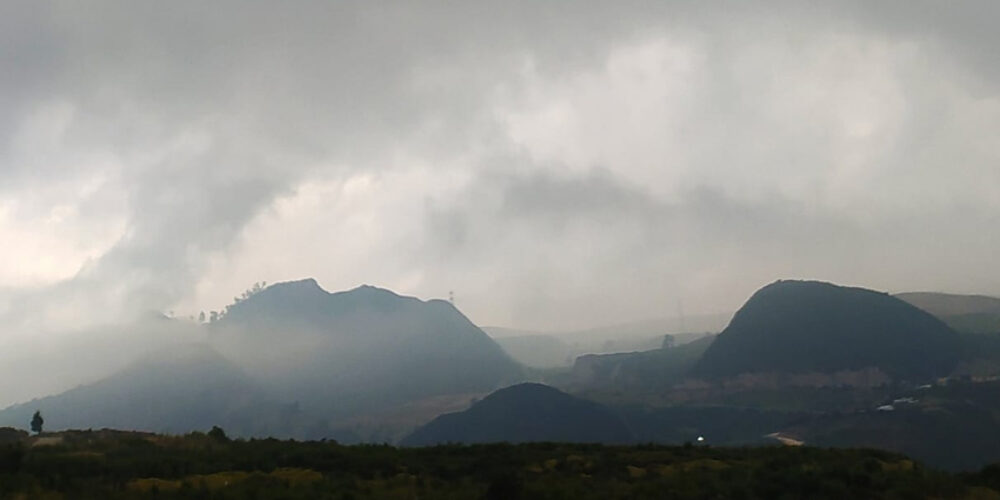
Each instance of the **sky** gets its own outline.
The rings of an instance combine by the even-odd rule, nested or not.
[[[817,279],[893,292],[927,290],[1000,295],[1000,40],[1000,3],[990,1],[696,2],[378,2],[170,1],[68,2],[16,1],[0,2],[0,334],[0,347],[59,344],[90,325],[103,325],[152,310],[184,316],[222,308],[252,284],[315,277],[326,290],[344,290],[366,283],[427,299],[448,297],[477,324],[543,329],[570,329],[673,315],[732,312],[757,288],[781,278]]]

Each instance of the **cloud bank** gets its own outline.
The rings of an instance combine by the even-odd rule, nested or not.
[[[757,287],[781,277],[809,277],[894,291],[928,289],[1000,294],[1000,273],[992,260],[1000,247],[1000,97],[994,21],[1000,13],[993,2],[730,2],[503,2],[304,2],[278,6],[270,2],[109,2],[6,2],[0,12],[0,273],[0,307],[8,346],[73,323],[103,324],[153,309],[187,315],[222,307],[250,283],[314,276],[329,290],[369,283],[424,297],[454,296],[474,322],[540,328],[567,328],[673,314],[679,302],[691,313],[731,311]]]

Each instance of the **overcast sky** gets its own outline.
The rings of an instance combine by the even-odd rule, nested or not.
[[[367,283],[423,298],[448,297],[478,324],[547,328],[570,328],[686,313],[732,312],[756,289],[779,278],[812,278],[890,291],[927,290],[1000,294],[1000,29],[1000,3],[990,1],[796,2],[201,2],[52,2],[0,2],[0,310],[9,346],[21,331],[51,330],[64,323],[109,321],[126,313],[153,309],[187,314],[222,308],[251,284],[314,277],[331,292]]]

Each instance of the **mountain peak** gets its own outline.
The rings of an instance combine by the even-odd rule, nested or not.
[[[391,290],[367,284],[362,284],[362,285],[346,291],[338,293],[346,294],[369,295],[373,296],[382,295],[401,297],[401,296]]]
[[[320,287],[313,277],[299,280],[276,283],[271,285],[242,299],[237,299],[235,304],[228,306],[225,317],[225,323],[242,323],[277,320],[284,317],[299,317],[312,314],[323,309],[331,294]]]
[[[883,292],[816,281],[778,281],[762,288],[752,295],[697,363],[695,370],[699,375],[726,376],[759,372],[798,373],[818,372],[826,373],[875,367],[893,377],[908,380],[924,380],[947,374],[957,362],[956,334],[942,322],[925,312]]]
[[[273,284],[265,288],[262,292],[263,293],[270,291],[280,291],[285,292],[294,291],[302,293],[313,293],[320,292],[324,294],[328,293],[322,288],[314,278],[304,278],[304,279],[282,282]]]

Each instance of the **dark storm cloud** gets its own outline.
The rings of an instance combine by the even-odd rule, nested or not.
[[[885,289],[932,288],[1000,294],[1000,276],[985,263],[1000,245],[992,234],[1000,208],[1000,103],[995,2],[295,2],[26,2],[0,4],[0,236],[8,242],[0,255],[0,310],[10,325],[98,324],[145,311],[216,309],[249,284],[314,275],[333,290],[368,281],[426,297],[456,290],[462,309],[477,321],[543,327],[671,314],[678,299],[704,313],[733,309],[758,286],[782,277],[814,277]],[[6,343],[15,345],[32,331],[12,327]]]

